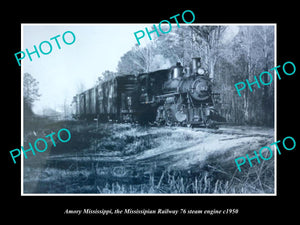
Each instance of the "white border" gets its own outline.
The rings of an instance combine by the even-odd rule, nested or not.
[[[63,194],[33,193],[24,193],[23,186],[23,168],[24,164],[23,160],[23,153],[21,150],[21,196],[150,196],[148,197],[155,196],[191,196],[195,197],[204,196],[263,196],[277,196],[277,155],[277,151],[274,151],[276,154],[274,154],[274,167],[275,171],[274,176],[274,186],[275,192],[271,194],[264,193],[260,194],[100,194],[85,194],[81,193],[77,194]],[[198,23],[196,24],[180,24],[180,25],[199,26],[210,25],[233,26],[243,26],[241,25],[250,26],[274,26],[274,68],[277,64],[277,23]],[[85,25],[92,26],[107,25],[111,26],[118,25],[148,25],[150,26],[154,24],[148,23],[127,23],[121,24],[115,23],[111,24],[103,23],[67,23],[63,24],[57,23],[37,23],[33,24],[29,23],[21,23],[21,49],[24,49],[23,36],[23,25],[38,26],[44,25],[49,26],[53,25],[58,26],[81,26]],[[24,70],[23,72],[22,60],[21,62],[21,146],[23,146],[24,140],[24,127],[23,114],[24,110],[23,97],[23,78]],[[274,84],[274,92],[275,90],[274,99],[274,141],[277,141],[277,134],[276,136],[277,128],[277,101],[276,103],[277,95],[277,75]]]

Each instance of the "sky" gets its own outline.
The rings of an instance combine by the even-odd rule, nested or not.
[[[40,58],[35,54],[31,54],[32,62],[27,55],[22,61],[22,73],[30,73],[39,83],[39,92],[41,95],[40,99],[34,103],[33,109],[35,113],[41,114],[43,108],[51,108],[60,111],[65,100],[70,103],[73,96],[77,94],[78,89],[82,83],[86,90],[92,87],[96,82],[97,79],[105,70],[116,71],[120,57],[132,48],[137,42],[134,36],[134,32],[144,29],[145,24],[66,24],[62,25],[54,24],[22,24],[22,52],[26,49],[30,52],[34,52],[34,44],[38,49],[41,42],[48,41],[52,44],[52,52],[47,55],[43,55],[39,50]],[[73,44],[68,45],[63,42],[62,37],[66,31],[70,31],[74,33],[76,39]],[[61,35],[57,39],[62,49],[58,49],[56,42],[49,39],[58,35]],[[67,42],[72,42],[72,36],[68,32],[65,37]],[[49,48],[47,44],[43,44],[42,48],[44,52],[48,52]]]
[[[21,51],[28,49],[29,53],[34,51],[34,44],[38,49],[42,41],[50,41],[52,48],[52,52],[46,55],[42,54],[39,50],[40,59],[35,53],[31,55],[33,61],[30,61],[28,55],[21,61],[22,65],[22,74],[27,73],[31,74],[39,83],[39,92],[41,95],[40,99],[34,103],[33,111],[38,114],[42,114],[43,108],[51,108],[57,111],[62,111],[64,102],[71,104],[73,96],[75,96],[82,85],[85,90],[94,86],[98,77],[106,70],[108,70],[116,72],[118,63],[121,57],[137,43],[134,33],[147,27],[150,31],[153,24],[22,24],[22,38]],[[74,33],[75,37],[75,43],[68,45],[63,42],[62,37],[66,31],[70,31]],[[228,34],[225,35],[224,40],[229,41],[236,35],[238,28],[234,26],[228,29]],[[150,42],[146,34],[140,41],[142,47]],[[56,42],[49,39],[59,35],[57,39],[62,49],[58,49]],[[66,34],[66,41],[69,42],[73,41],[71,34]],[[43,44],[42,49],[46,52],[50,51],[47,44]]]

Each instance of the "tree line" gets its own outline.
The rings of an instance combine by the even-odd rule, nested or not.
[[[143,47],[136,44],[120,58],[116,72],[108,71],[104,71],[98,79],[96,83],[100,83],[118,76],[130,74],[138,74],[163,69],[169,68],[179,62],[184,66],[190,66],[193,57],[201,57],[202,66],[208,71],[214,84],[214,92],[220,93],[220,103],[218,106],[221,115],[225,117],[228,122],[238,124],[261,125],[274,126],[274,81],[269,85],[258,88],[254,84],[252,92],[247,88],[242,91],[242,96],[238,95],[236,90],[234,84],[246,80],[253,81],[253,76],[257,76],[262,72],[274,67],[274,26],[252,26],[248,25],[240,26],[196,26],[182,26],[179,28],[174,27],[170,33],[153,38],[153,40]],[[24,109],[28,114],[32,114],[32,103],[40,97],[38,91],[38,83],[30,74],[24,73]],[[270,71],[274,75],[274,71]],[[265,79],[265,83],[269,82]]]
[[[221,100],[219,108],[221,114],[226,118],[228,122],[238,124],[261,125],[274,126],[274,82],[270,85],[259,88],[254,87],[253,93],[247,89],[243,90],[242,97],[238,96],[234,86],[235,83],[249,79],[250,82],[255,74],[257,76],[262,72],[274,67],[274,26],[270,25],[261,26],[245,25],[243,26],[183,26],[179,29],[174,27],[170,33],[155,38],[143,48],[137,44],[120,58],[117,68],[117,72],[105,71],[99,79],[100,82],[104,81],[113,77],[129,74],[138,74],[168,68],[174,65],[178,62],[185,66],[191,65],[192,57],[201,57],[202,65],[209,73],[214,84],[214,88],[216,92],[220,93]]]

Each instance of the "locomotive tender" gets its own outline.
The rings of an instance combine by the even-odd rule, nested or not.
[[[192,58],[192,68],[184,68],[178,63],[171,68],[152,72],[139,74],[138,76],[132,75],[119,76],[96,86],[75,96],[73,102],[75,107],[74,112],[74,117],[80,119],[96,119],[103,122],[107,121],[124,122],[137,122],[143,124],[153,123],[157,125],[170,125],[193,126],[215,127],[218,122],[224,122],[224,118],[220,116],[215,107],[218,94],[212,91],[212,83],[208,75],[207,71],[201,68],[201,58]]]

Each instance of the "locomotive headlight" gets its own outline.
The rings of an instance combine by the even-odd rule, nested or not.
[[[204,69],[200,68],[199,68],[197,72],[199,73],[197,74],[203,75],[205,73]]]

